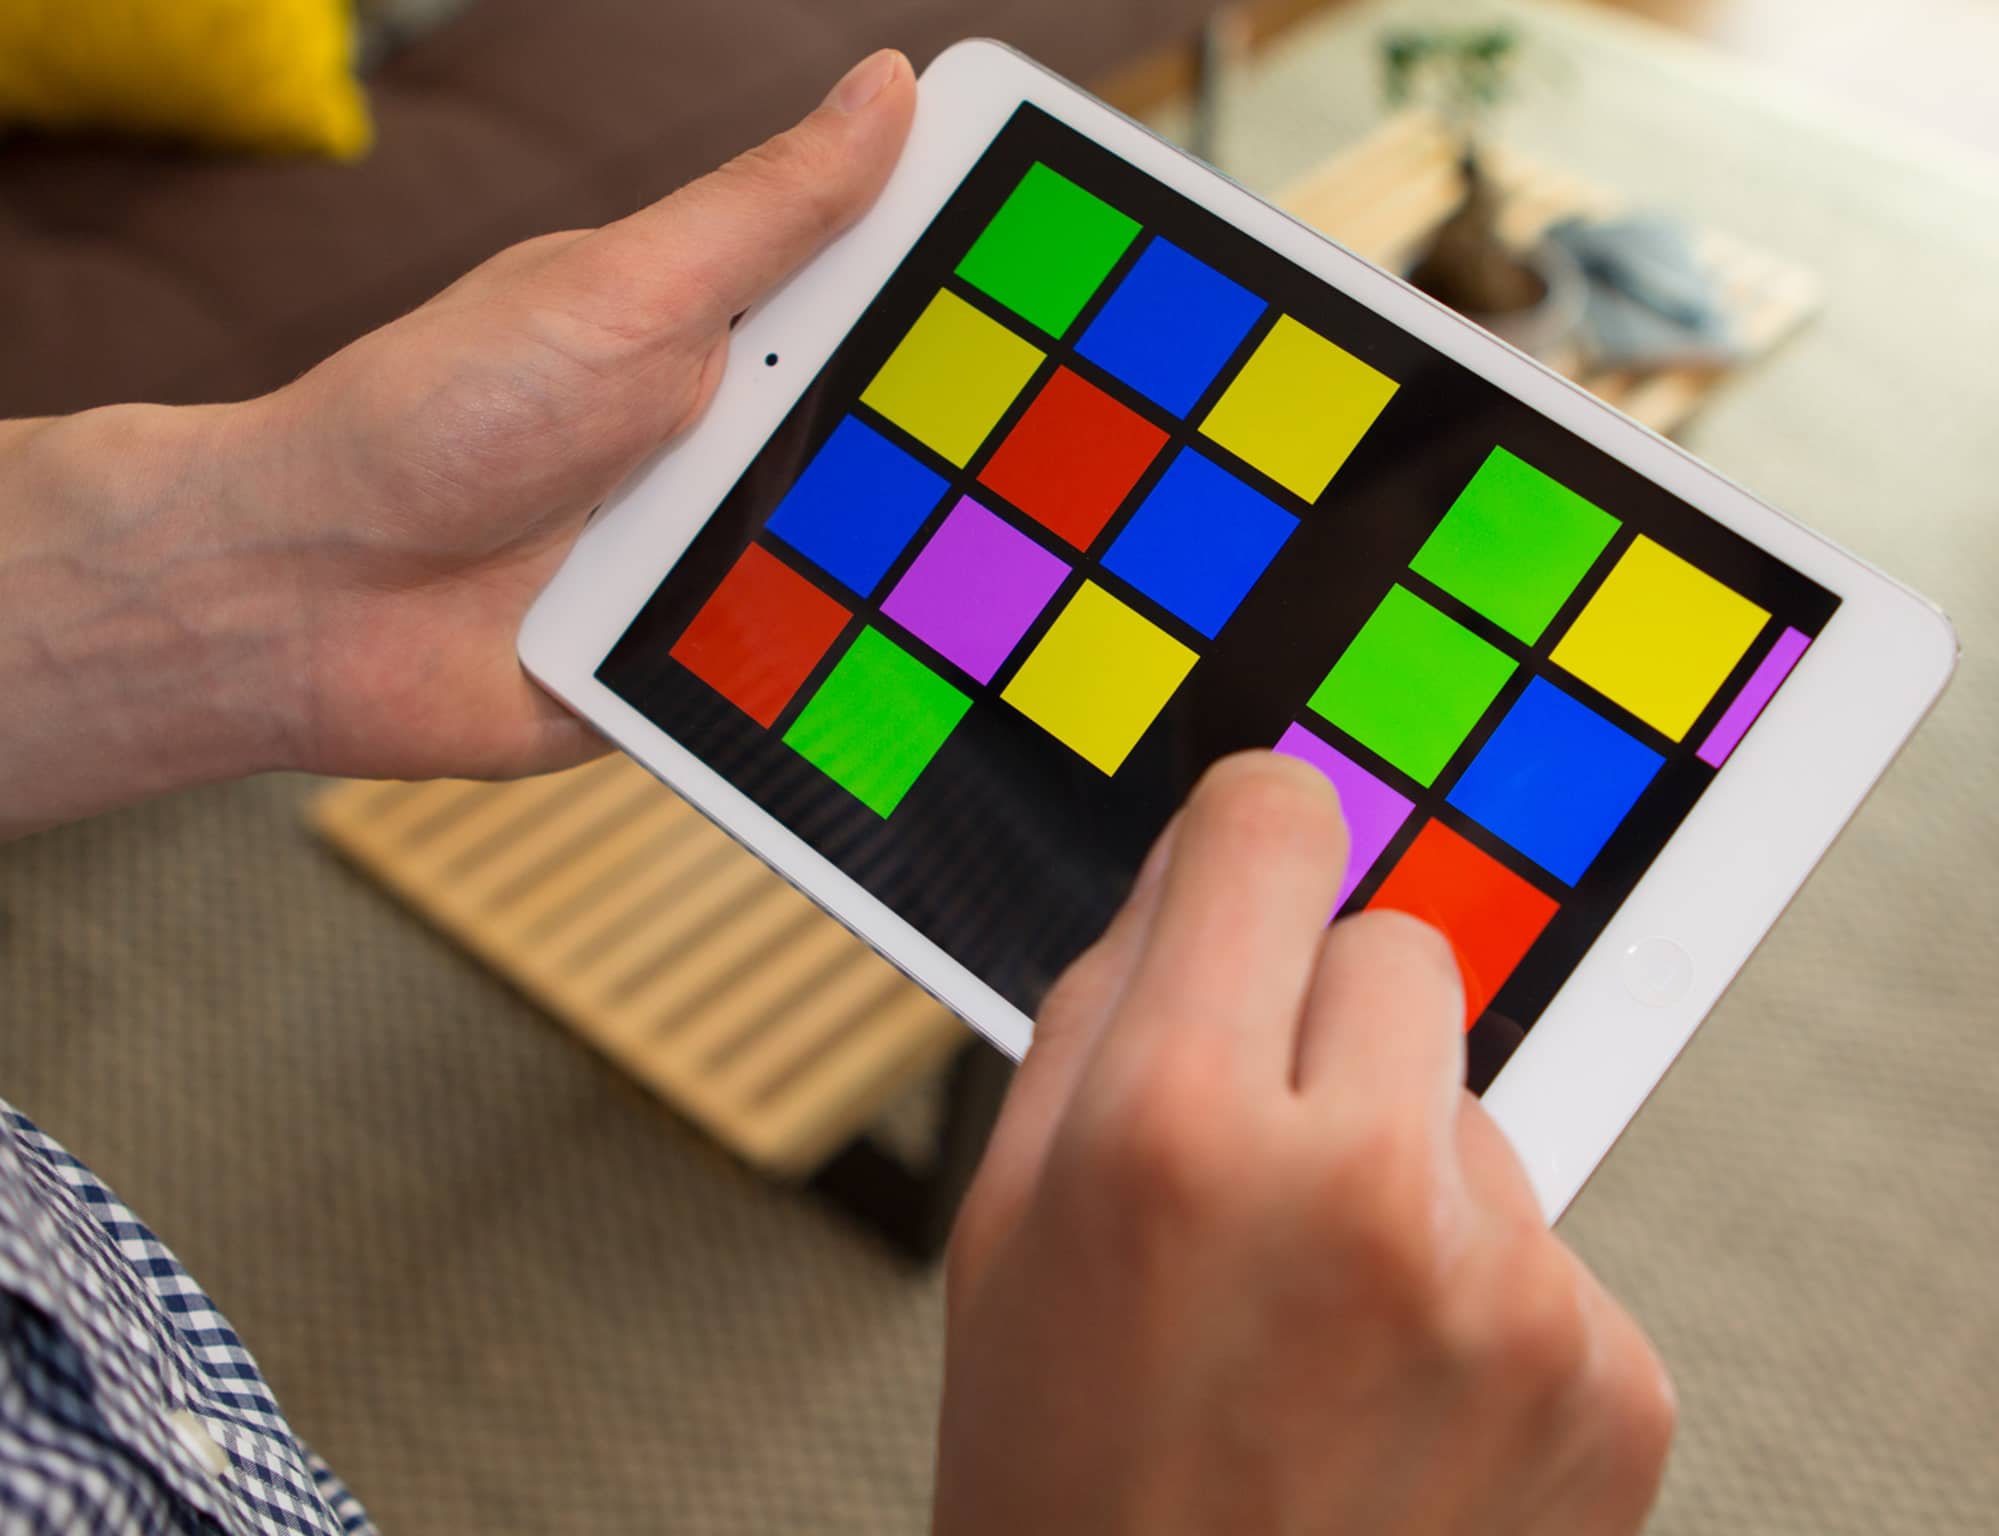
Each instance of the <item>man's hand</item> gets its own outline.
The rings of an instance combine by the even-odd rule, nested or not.
[[[863,60],[801,124],[651,207],[602,229],[549,235],[502,252],[415,312],[356,342],[287,388],[245,404],[179,410],[127,405],[46,421],[0,424],[0,687],[14,723],[0,737],[0,838],[198,782],[274,768],[392,777],[517,775],[568,765],[602,749],[597,737],[527,681],[514,654],[519,621],[596,504],[645,457],[697,416],[719,379],[730,322],[866,209],[892,170],[914,109],[913,74],[891,51]]]
[[[523,611],[560,562],[590,509],[642,460],[699,414],[719,379],[731,321],[866,210],[894,165],[914,107],[913,78],[906,60],[891,51],[866,59],[801,124],[651,207],[601,230],[550,235],[502,252],[414,313],[351,346],[251,411],[240,427],[275,491],[288,505],[299,558],[299,760],[319,771],[375,776],[512,775],[564,766],[602,749],[598,738],[524,677],[513,649]]]
[[[1446,1535],[1622,1536],[1639,1528],[1656,1492],[1675,1416],[1668,1379],[1638,1329],[1545,1226],[1522,1170],[1499,1131],[1464,1089],[1460,981],[1450,950],[1430,928],[1396,914],[1367,914],[1324,927],[1347,854],[1335,797],[1319,774],[1264,753],[1218,764],[1161,840],[1121,914],[1050,996],[954,1241],[936,1521],[938,1536]]]

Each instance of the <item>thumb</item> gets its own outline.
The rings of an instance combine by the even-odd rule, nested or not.
[[[835,85],[822,105],[792,127],[664,199],[600,231],[599,257],[613,267],[614,290],[624,290],[626,314],[646,330],[674,327],[711,335],[775,286],[866,210],[886,182],[906,137],[915,105],[915,78],[904,55],[885,49],[863,60]]]

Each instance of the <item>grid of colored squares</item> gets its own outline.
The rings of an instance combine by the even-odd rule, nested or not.
[[[1199,660],[1196,651],[1140,607],[1148,602],[1204,640],[1218,635],[1298,526],[1302,502],[1315,501],[1395,392],[1394,382],[1286,315],[1256,336],[1269,308],[1261,298],[1043,164],[1028,170],[954,269],[965,288],[1023,323],[1015,326],[953,287],[932,296],[859,396],[862,410],[841,420],[770,516],[764,533],[797,561],[756,545],[744,555],[673,649],[673,656],[765,727],[775,723],[858,615],[859,636],[812,693],[782,738],[881,815],[890,815],[970,706],[962,681],[990,686],[1012,665],[998,696],[1106,775],[1116,773]],[[1175,421],[1187,422],[1213,396],[1194,436],[1175,444]],[[1133,392],[1143,409],[1084,375],[1091,368]],[[1074,365],[1049,357],[1073,332]],[[1113,538],[1104,530],[1138,498]],[[822,573],[838,593],[822,590],[806,572]],[[1029,632],[1041,636],[1014,665]]]
[[[1317,500],[1397,391],[1396,381],[1286,314],[1250,343],[1269,308],[1263,299],[1161,236],[1143,240],[1139,224],[1043,164],[1026,173],[955,270],[958,279],[1051,339],[1064,339],[1136,243],[1136,254],[1074,343],[1076,353],[1172,417],[1190,420],[1226,374],[1227,382],[1199,419],[1199,433],[1250,469],[1309,505]],[[1081,549],[1109,515],[1042,519]],[[1121,437],[1133,430],[1105,406],[1098,403],[1096,425]],[[1135,444],[1122,444],[1121,458],[1139,453]],[[1022,500],[1022,509],[1041,519],[1038,508]]]
[[[1339,789],[1351,829],[1351,861],[1337,903],[1343,907],[1431,793],[1447,781],[1443,802],[1564,886],[1579,882],[1768,624],[1767,611],[1644,535],[1631,539],[1559,637],[1543,674],[1520,653],[1543,639],[1614,543],[1620,520],[1504,449],[1495,449],[1412,560],[1412,572],[1470,610],[1476,622],[1465,623],[1406,585],[1393,586],[1310,696],[1307,720],[1291,726],[1275,748],[1316,764]],[[1426,819],[1368,904],[1417,912],[1444,930],[1459,951],[1472,1023],[1559,908],[1554,897],[1441,822]],[[1809,641],[1786,629],[1724,711],[1695,756],[1719,767],[1789,673]],[[1476,732],[1483,737],[1453,779],[1445,778]],[[1356,755],[1332,745],[1328,734],[1366,749]],[[1639,729],[1610,717],[1623,710]]]

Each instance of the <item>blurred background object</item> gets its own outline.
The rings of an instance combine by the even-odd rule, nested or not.
[[[1582,316],[1582,275],[1567,252],[1543,239],[1519,246],[1502,236],[1499,223],[1507,198],[1488,173],[1484,140],[1490,117],[1512,88],[1522,37],[1513,27],[1497,25],[1395,29],[1383,34],[1384,98],[1392,110],[1429,102],[1447,139],[1462,186],[1462,199],[1425,239],[1406,272],[1412,284],[1542,360],[1558,365],[1570,357]]]
[[[1739,275],[1743,286],[1771,287],[1768,274],[1748,275],[1740,254],[1720,255],[1670,214],[1609,214],[1606,194],[1526,182],[1547,178],[1514,165],[1511,184],[1500,186],[1491,169],[1493,118],[1518,88],[1523,49],[1532,38],[1513,23],[1460,24],[1391,29],[1382,35],[1384,97],[1391,110],[1427,106],[1454,162],[1461,198],[1406,256],[1377,257],[1403,269],[1411,283],[1535,358],[1574,376],[1612,371],[1646,375],[1660,369],[1725,369],[1748,359],[1747,330],[1773,302],[1767,293],[1728,292],[1727,275]],[[1791,301],[1781,322],[1762,322],[1758,348],[1786,335],[1810,304]],[[1322,198],[1333,182],[1362,180],[1350,155],[1316,177]],[[1615,403],[1664,431],[1680,423],[1634,406],[1626,389]],[[1344,240],[1347,231],[1306,209],[1303,215]],[[1394,167],[1406,183],[1417,171],[1401,157]],[[1371,222],[1370,211],[1355,209],[1355,223]],[[1787,273],[1794,291],[1805,277]]]
[[[0,7],[0,130],[24,127],[62,135],[126,136],[232,152],[315,155],[347,160],[364,155],[372,136],[365,101],[351,72],[355,57],[354,15],[348,0],[95,0],[80,6],[61,0],[9,0]]]
[[[1999,520],[1993,517],[1999,119],[1990,0],[1909,0],[1891,20],[1860,0],[1633,0],[1627,4],[1138,0],[666,5],[654,0],[475,0],[441,25],[370,52],[376,150],[353,166],[14,136],[0,146],[0,414],[237,396],[276,385],[515,238],[618,216],[784,124],[870,47],[897,42],[919,61],[962,34],[999,35],[1203,148],[1255,191],[1316,204],[1349,240],[1401,262],[1460,196],[1446,139],[1380,115],[1383,37],[1438,25],[1510,26],[1551,71],[1489,128],[1503,232],[1582,207],[1594,227],[1641,208],[1755,263],[1753,290],[1818,316],[1742,369],[1646,395],[1634,376],[1589,381],[1736,477],[1937,597],[1959,620],[1968,656],[1954,689],[1570,1215],[1564,1231],[1657,1336],[1682,1388],[1685,1424],[1655,1531],[1983,1533],[1999,1500],[1999,1328],[1989,1285],[1999,1231],[1987,1184],[1999,1157],[1999,1054],[1990,1050],[1998,926]],[[301,1432],[344,1471],[387,1529],[883,1533],[924,1529],[941,1343],[941,1282],[823,1204],[753,1173],[308,835],[301,811],[319,784],[281,777],[190,794],[0,848],[0,1090],[72,1144],[174,1243],[248,1337]],[[932,1079],[875,1127],[894,1146],[932,1133],[943,1088]]]
[[[375,67],[398,50],[446,24],[468,8],[474,0],[355,0],[354,8],[357,25],[356,55],[364,70]]]

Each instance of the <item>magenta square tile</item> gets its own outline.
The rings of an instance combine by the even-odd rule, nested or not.
[[[1065,562],[967,496],[960,499],[883,603],[883,613],[983,684],[990,681],[1062,583],[1070,568]]]
[[[1276,745],[1275,750],[1307,762],[1323,771],[1337,789],[1351,840],[1347,871],[1333,906],[1337,914],[1412,811],[1413,802],[1301,725],[1293,723]]]

